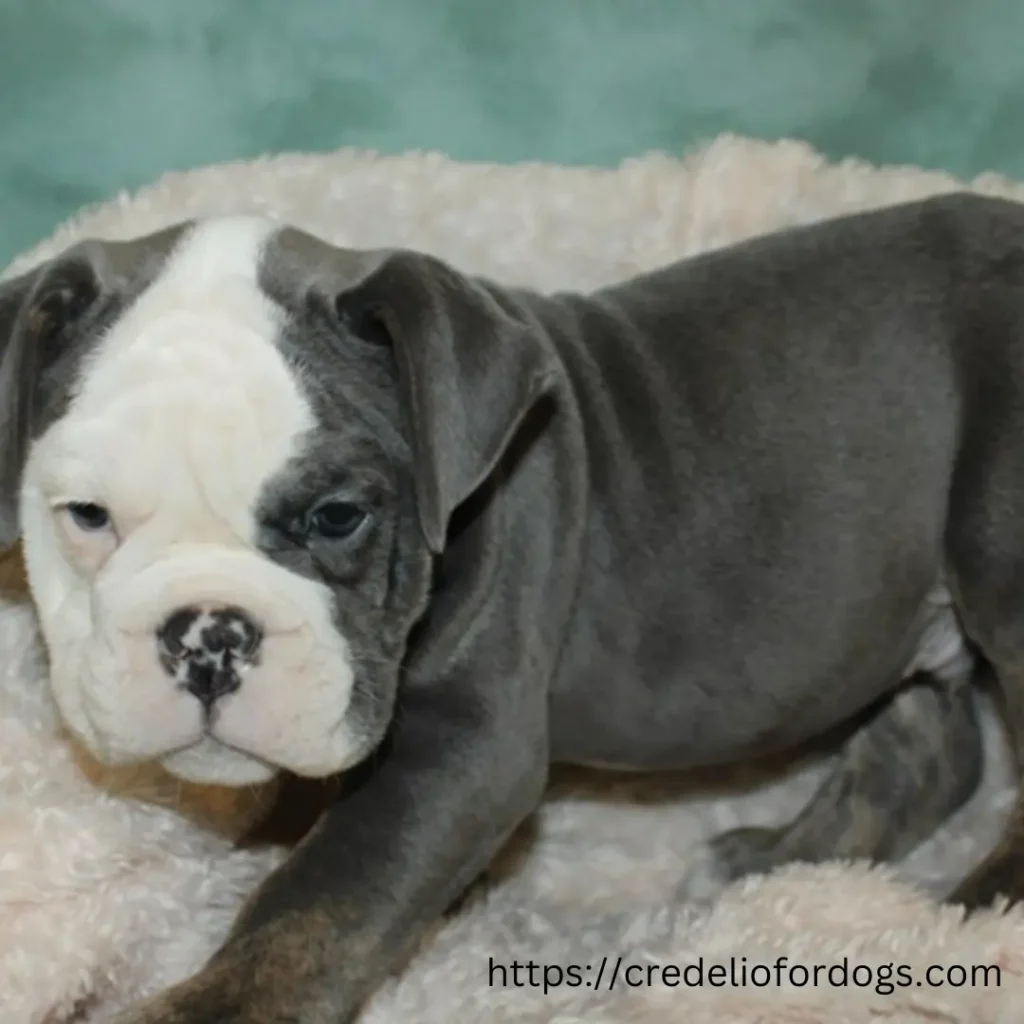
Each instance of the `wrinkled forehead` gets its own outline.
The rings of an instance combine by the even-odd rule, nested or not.
[[[148,516],[158,507],[203,505],[228,518],[251,506],[268,480],[296,454],[317,421],[297,368],[287,359],[280,344],[288,313],[261,285],[277,228],[260,218],[227,218],[185,225],[136,242],[101,246],[94,257],[109,280],[101,317],[62,368],[65,396],[54,404],[63,411],[46,430],[37,448],[46,488],[72,496],[127,504],[126,515]]]

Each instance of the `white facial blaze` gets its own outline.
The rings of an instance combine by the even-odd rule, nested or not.
[[[207,221],[183,238],[159,275],[98,342],[66,414],[31,449],[25,471],[22,498],[23,538],[30,582],[50,654],[53,692],[68,725],[102,758],[113,762],[158,759],[180,776],[224,785],[265,780],[278,766],[311,776],[346,768],[358,743],[344,723],[353,683],[348,647],[334,627],[328,589],[271,564],[254,546],[254,506],[265,486],[295,452],[301,435],[314,426],[313,414],[275,344],[280,312],[256,281],[260,250],[274,227],[253,217]],[[202,706],[159,662],[156,630],[181,607],[239,607],[263,629],[260,657],[241,672],[241,686],[218,702],[208,721]],[[54,508],[70,501],[99,503],[110,511],[117,540],[80,534]]]

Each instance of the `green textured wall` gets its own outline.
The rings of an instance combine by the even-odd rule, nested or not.
[[[0,0],[0,264],[80,205],[146,182],[165,170],[283,149],[330,149],[346,143],[396,152],[411,147],[437,149],[459,158],[609,163],[652,149],[680,152],[725,129],[765,137],[802,136],[834,156],[854,154],[876,161],[917,163],[967,174],[990,168],[1024,177],[1024,0],[54,0]]]

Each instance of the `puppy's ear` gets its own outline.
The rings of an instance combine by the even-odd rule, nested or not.
[[[93,305],[101,293],[98,277],[86,251],[82,249],[45,264],[19,277],[0,282],[0,550],[12,546],[19,537],[18,507],[21,477],[32,436],[37,386],[42,373],[55,362],[68,342],[71,328]]]
[[[335,295],[336,312],[355,334],[384,334],[393,346],[414,446],[417,499],[422,530],[431,550],[441,552],[451,513],[481,486],[494,469],[530,411],[543,396],[552,391],[558,379],[560,363],[539,325],[532,320],[526,307],[496,289],[463,276],[436,259],[406,250],[382,254],[361,281]]]

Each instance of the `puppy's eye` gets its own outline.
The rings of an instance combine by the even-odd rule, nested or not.
[[[353,536],[368,519],[369,515],[364,509],[354,503],[342,501],[329,501],[317,507],[310,516],[309,523],[310,531],[328,539],[343,539]]]
[[[108,510],[99,504],[87,502],[72,502],[65,506],[69,516],[78,528],[87,532],[97,532],[105,529],[110,525],[111,519]]]

